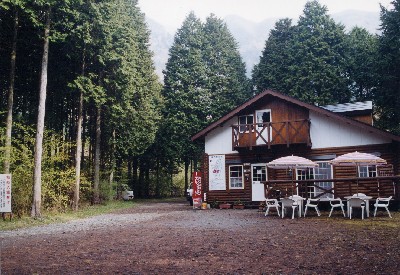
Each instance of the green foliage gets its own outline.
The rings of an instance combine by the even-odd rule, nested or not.
[[[396,134],[400,134],[400,50],[400,0],[396,0],[392,2],[393,6],[393,10],[388,10],[381,6],[382,35],[379,38],[378,49],[379,55],[378,70],[380,78],[379,84],[375,93],[376,113],[378,120],[376,125],[383,129],[391,131]]]
[[[64,211],[72,201],[75,172],[74,168],[69,164],[69,156],[68,154],[71,148],[71,144],[63,141],[61,136],[50,132],[46,132],[44,137],[47,141],[44,147],[43,154],[44,156],[42,166],[42,201],[44,209],[51,210]]]
[[[203,149],[202,145],[191,143],[189,138],[212,121],[217,119],[249,97],[250,93],[248,81],[245,75],[245,66],[240,57],[237,44],[224,22],[213,15],[209,16],[204,24],[191,12],[183,23],[181,28],[177,31],[174,42],[170,50],[170,57],[166,65],[163,94],[165,98],[165,107],[163,112],[164,120],[157,140],[162,146],[163,158],[171,159],[179,163],[190,160],[198,159]]]
[[[141,154],[154,140],[160,118],[159,112],[161,101],[160,93],[161,87],[158,81],[152,61],[152,55],[149,49],[149,35],[144,16],[137,7],[137,1],[119,0],[98,2],[90,6],[89,13],[93,24],[82,31],[90,33],[91,39],[85,39],[89,51],[88,57],[92,65],[87,68],[87,76],[78,76],[74,83],[85,95],[86,100],[94,101],[97,106],[102,106],[106,114],[105,124],[109,129],[103,133],[110,135],[110,129],[116,130],[116,138],[115,142],[117,154],[124,157],[130,154],[135,155]],[[107,141],[112,139],[106,136]]]
[[[112,185],[110,185],[109,181],[103,180],[101,180],[99,186],[99,196],[102,203],[105,203],[111,200],[115,197],[115,190]]]
[[[288,69],[291,65],[292,60],[290,57],[290,49],[294,34],[294,28],[291,19],[281,19],[276,22],[275,28],[270,31],[270,34],[265,44],[265,47],[259,63],[255,65],[252,74],[252,80],[253,84],[256,88],[257,92],[261,92],[265,89],[270,89],[286,93],[290,91],[291,87],[290,83],[287,79],[289,78]]]
[[[74,171],[69,163],[68,152],[71,148],[69,144],[63,141],[61,136],[55,134],[50,132],[46,132],[44,138],[46,141],[43,146],[42,185],[43,207],[47,210],[64,210],[69,206],[74,177]],[[13,212],[19,215],[23,215],[29,212],[32,202],[33,166],[33,151],[35,139],[34,129],[20,124],[14,124],[14,137],[12,141],[12,156],[11,163],[12,185],[12,206]],[[0,162],[4,155],[0,153]]]
[[[304,10],[296,26],[291,27],[290,20],[282,20],[277,23],[268,40],[259,64],[253,72],[254,81],[259,91],[268,87],[278,89],[287,94],[309,103],[323,105],[341,102],[348,102],[351,96],[348,87],[348,79],[346,73],[346,48],[344,26],[335,23],[333,19],[327,14],[327,8],[316,1],[311,1],[306,3]]]
[[[21,137],[18,139],[13,139],[11,151],[12,153],[11,165],[12,183],[12,208],[13,212],[19,215],[25,214],[30,210],[32,193],[33,165],[34,129],[18,124],[14,125],[14,131]],[[3,155],[4,147],[0,147],[1,151],[0,157],[0,161],[3,162],[4,153]],[[3,139],[0,144],[5,144]],[[1,128],[1,132],[5,131]],[[2,139],[5,137],[1,136]]]
[[[202,103],[201,107],[209,113],[205,115],[210,116],[216,120],[246,100],[251,96],[249,81],[246,76],[246,70],[238,49],[238,45],[233,36],[230,32],[225,22],[211,14],[206,20],[203,29],[203,41],[202,56],[203,62],[206,66],[207,81],[203,88],[203,94],[200,103]]]
[[[377,49],[378,43],[377,36],[371,34],[366,30],[355,26],[347,36],[347,71],[350,82],[350,88],[352,95],[352,100],[359,101],[372,100],[374,92],[378,83],[379,76],[377,74],[377,70],[376,66],[377,62]]]

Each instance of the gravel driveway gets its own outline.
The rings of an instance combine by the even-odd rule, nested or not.
[[[371,218],[367,220],[351,222],[338,215],[329,219],[326,212],[320,217],[316,217],[313,212],[308,218],[281,219],[274,215],[266,217],[256,209],[234,210],[192,210],[186,201],[171,202],[143,203],[116,213],[63,223],[12,231],[1,232],[1,274],[351,274],[400,274],[400,233],[399,226],[385,226],[389,218],[383,215],[378,218]],[[398,211],[393,220],[400,219]]]

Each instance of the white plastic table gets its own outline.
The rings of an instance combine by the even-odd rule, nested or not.
[[[365,201],[366,205],[366,209],[367,217],[369,217],[369,201],[373,198],[370,196],[345,196],[344,199],[349,200],[351,198],[359,198]],[[347,203],[347,216],[349,216],[349,203]]]

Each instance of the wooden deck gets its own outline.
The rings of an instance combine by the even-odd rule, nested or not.
[[[352,195],[356,193],[363,193],[374,198],[381,197],[386,197],[393,196],[396,200],[400,200],[399,192],[400,190],[400,176],[381,176],[383,177],[367,178],[354,178],[332,179],[324,179],[318,180],[314,179],[310,180],[271,180],[264,183],[265,185],[274,190],[280,190],[282,196],[289,196],[295,194],[297,194],[305,198],[321,198],[321,200],[326,200],[328,199],[323,197],[339,197],[341,198]],[[329,182],[333,183],[333,188],[323,188],[318,185],[318,182]],[[310,190],[314,190],[316,187],[319,191],[317,196]]]

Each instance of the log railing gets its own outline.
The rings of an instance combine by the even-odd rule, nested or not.
[[[232,142],[233,148],[244,147],[249,147],[250,149],[254,146],[266,146],[271,147],[271,145],[286,144],[288,148],[292,144],[304,143],[311,147],[310,128],[310,120],[307,119],[303,120],[298,120],[279,122],[258,123],[248,124],[232,125]]]
[[[383,177],[365,178],[322,179],[298,180],[270,180],[263,183],[270,194],[276,194],[273,191],[279,190],[282,197],[293,195],[299,195],[305,198],[313,198],[328,199],[328,197],[336,198],[337,197],[343,198],[345,196],[349,196],[358,193],[363,193],[374,198],[379,197],[386,197],[393,196],[396,200],[400,200],[400,176],[381,176]],[[332,182],[332,188],[325,188],[318,185],[319,182]],[[318,189],[317,195],[313,192],[314,188]]]

